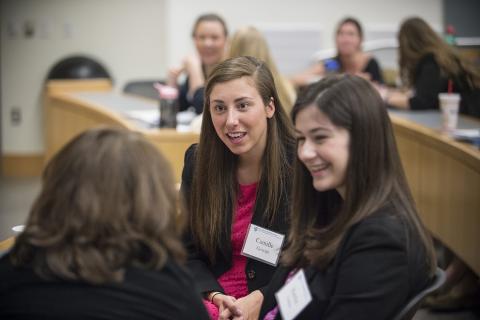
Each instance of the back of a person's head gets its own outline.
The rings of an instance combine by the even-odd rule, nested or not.
[[[405,20],[401,25],[398,35],[400,54],[408,55],[414,57],[419,57],[427,53],[435,53],[435,50],[444,50],[445,45],[439,35],[422,19],[418,17],[413,17]]]
[[[247,26],[240,29],[236,31],[231,40],[229,53],[228,57],[251,56],[256,58],[262,61],[266,62],[271,70],[272,60],[271,56],[266,39],[261,32],[252,26]]]
[[[61,149],[50,161],[43,174],[42,189],[32,208],[23,233],[19,235],[12,252],[12,261],[17,265],[30,265],[39,276],[81,280],[93,283],[122,280],[124,268],[133,265],[148,269],[160,269],[169,257],[180,262],[185,253],[178,239],[180,231],[177,222],[177,206],[174,180],[169,164],[153,145],[140,134],[121,129],[99,128],[82,133]]]

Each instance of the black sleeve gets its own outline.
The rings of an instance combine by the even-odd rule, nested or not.
[[[371,58],[368,63],[364,71],[365,72],[371,75],[371,80],[381,84],[385,83],[384,82],[382,71],[379,65],[379,64],[375,58]]]
[[[188,85],[189,87],[188,81],[188,77],[179,87],[179,94],[178,99],[179,111],[183,111],[187,110],[190,105],[187,98],[188,90]]]
[[[187,110],[190,106],[194,106],[196,114],[200,114],[203,112],[204,96],[204,88],[203,86],[196,89],[191,100],[188,96],[189,86],[189,79],[187,78],[184,83],[179,86],[179,98],[178,96],[179,111],[183,111]]]
[[[200,115],[203,111],[204,101],[204,88],[203,86],[195,90],[191,103],[191,105],[195,108],[195,112]]]
[[[209,266],[208,260],[204,253],[197,248],[192,237],[189,225],[188,224],[190,220],[187,218],[187,227],[183,237],[185,247],[186,247],[188,255],[187,264],[187,268],[190,272],[195,280],[198,288],[201,293],[216,291],[223,292],[223,288],[221,287]],[[196,143],[187,149],[184,160],[184,167],[182,172],[181,191],[184,197],[188,207],[194,170]]]
[[[425,59],[421,60],[416,70],[416,74],[414,86],[414,96],[409,99],[410,110],[435,109],[439,109],[438,95],[442,90],[443,83],[444,81],[441,76],[441,71],[439,66],[433,57],[430,56]]]
[[[408,261],[405,246],[405,239],[400,228],[388,228],[383,225],[367,223],[354,230],[347,241],[340,257],[340,263],[337,275],[337,281],[327,309],[325,315],[322,319],[335,320],[352,318],[353,314],[357,320],[378,319],[392,319],[407,300],[409,293],[409,282]]]

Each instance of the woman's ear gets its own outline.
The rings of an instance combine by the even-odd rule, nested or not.
[[[272,118],[275,112],[275,104],[274,99],[275,98],[271,97],[269,102],[266,106],[265,108],[266,112],[267,118]]]

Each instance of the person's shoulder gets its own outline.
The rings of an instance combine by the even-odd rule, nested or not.
[[[366,242],[371,242],[380,245],[388,245],[403,247],[405,246],[406,225],[402,218],[397,213],[394,208],[390,206],[386,206],[377,210],[353,226],[350,232],[350,238],[358,240],[358,239],[362,239]]]

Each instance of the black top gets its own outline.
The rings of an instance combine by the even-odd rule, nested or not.
[[[415,69],[413,86],[414,92],[414,96],[410,98],[409,105],[412,110],[435,109],[439,109],[439,102],[438,95],[439,93],[448,91],[448,83],[449,77],[442,71],[433,54],[427,54],[419,61]],[[462,98],[460,106],[460,113],[480,117],[480,89],[470,89],[466,80],[466,75],[463,73],[456,77],[450,78],[453,82],[453,92],[460,93]]]
[[[194,278],[201,293],[216,291],[225,292],[217,280],[217,279],[232,267],[232,254],[230,236],[230,228],[226,234],[222,234],[222,242],[223,246],[217,250],[216,258],[217,262],[212,266],[205,254],[198,248],[192,240],[191,234],[187,231],[185,235],[185,242],[189,255],[187,265]],[[265,205],[267,185],[260,185],[258,187],[255,210],[251,223],[271,230],[286,235],[288,228],[287,218],[288,214],[289,199],[286,193],[281,202],[283,205],[280,210],[276,214],[273,223],[269,225],[264,221],[263,212]],[[268,283],[276,268],[272,266],[253,259],[247,258],[245,273],[246,274],[248,290],[251,292],[258,289],[262,291]],[[190,197],[190,193],[193,176],[196,145],[194,144],[185,152],[184,168],[182,174],[182,182],[181,189],[188,203]],[[227,223],[231,224],[233,211],[231,202],[225,213],[227,216]],[[288,185],[286,190],[290,190],[290,185]]]
[[[93,285],[78,281],[56,280],[48,281],[39,277],[29,268],[22,268],[12,267],[8,254],[0,259],[0,319],[172,319],[209,319],[200,296],[193,287],[193,280],[182,268],[170,261],[159,272],[132,268],[127,269],[124,281],[120,283]]]
[[[383,84],[384,82],[382,71],[379,64],[375,58],[371,57],[366,65],[362,71],[364,73],[368,73],[371,77],[370,81],[375,81],[375,82]],[[334,58],[336,59],[340,67],[340,71],[343,71],[343,69],[341,61],[339,57]]]
[[[312,296],[312,300],[296,319],[309,319],[338,320],[342,319],[371,320],[392,319],[413,296],[427,286],[430,280],[425,252],[420,244],[419,236],[408,227],[399,217],[394,215],[391,208],[380,210],[352,227],[347,233],[339,247],[336,256],[324,272],[312,267],[305,268],[306,279]],[[282,267],[276,271],[264,296],[260,319],[277,305],[274,295],[284,284],[290,269]],[[279,313],[276,319],[280,319]]]
[[[187,110],[190,106],[194,106],[196,114],[200,114],[203,112],[204,96],[204,87],[197,88],[194,93],[192,97],[188,97],[189,85],[189,78],[187,77],[184,83],[179,86],[179,95],[178,99],[179,105],[179,111],[183,111]]]

